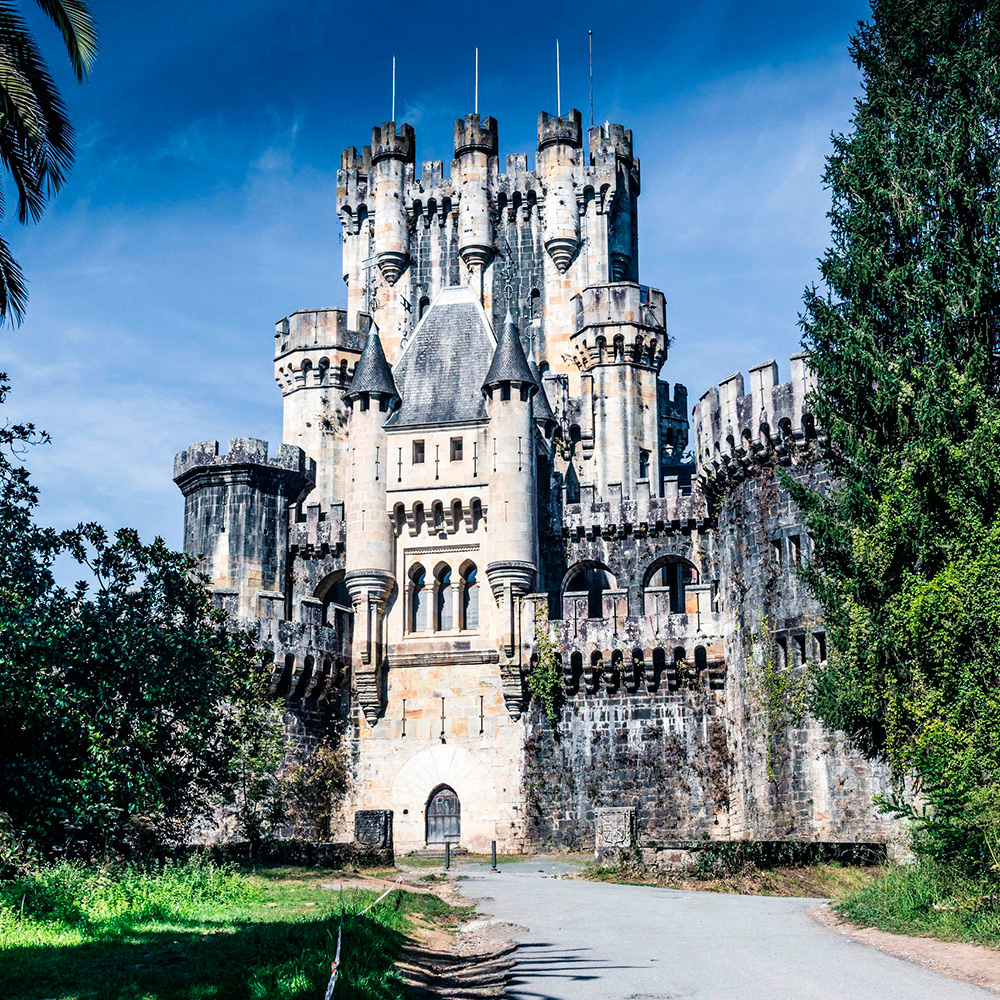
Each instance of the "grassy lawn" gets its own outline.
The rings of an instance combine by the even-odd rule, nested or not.
[[[841,899],[875,881],[884,870],[880,867],[871,867],[824,863],[811,865],[764,868],[747,867],[738,873],[715,875],[702,875],[686,872],[644,875],[641,871],[628,868],[589,866],[582,871],[582,876],[595,881],[623,882],[631,884],[645,884],[700,891],[793,897],[834,898]]]
[[[904,867],[893,866],[882,870],[879,878],[842,899],[835,909],[841,917],[853,923],[902,934],[930,936],[944,940],[974,942],[1000,949],[1000,882],[975,881],[963,878],[929,862]]]
[[[408,929],[420,920],[455,926],[465,914],[434,896],[396,891],[365,916],[358,915],[379,891],[323,889],[321,883],[336,884],[341,873],[287,868],[259,869],[243,873],[194,860],[184,865],[168,865],[156,871],[84,869],[67,864],[51,867],[30,878],[0,883],[0,996],[5,1000],[277,1000],[321,1000],[329,978],[341,911],[345,913],[338,998],[402,998],[403,985],[393,965]]]

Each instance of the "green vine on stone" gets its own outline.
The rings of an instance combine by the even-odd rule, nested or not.
[[[559,720],[559,708],[562,697],[562,679],[556,644],[552,637],[548,615],[547,602],[542,601],[536,606],[534,624],[535,657],[527,677],[527,684],[532,696],[538,700],[550,726],[555,727]]]
[[[788,656],[784,665],[778,663],[775,654],[776,644],[772,624],[767,616],[762,615],[756,633],[753,637],[748,676],[750,692],[754,704],[763,718],[763,733],[765,745],[767,774],[770,782],[777,782],[777,756],[775,747],[779,737],[788,726],[801,724],[805,715],[806,682],[804,677],[795,672]]]

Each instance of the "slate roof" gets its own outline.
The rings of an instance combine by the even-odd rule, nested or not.
[[[555,422],[555,416],[547,397],[545,387],[538,368],[533,358],[529,358],[529,366],[533,377],[539,389],[533,403],[533,414],[535,419],[544,423]]]
[[[482,387],[505,382],[527,383],[537,388],[537,383],[531,371],[518,333],[509,310],[508,310],[491,364]]]
[[[392,372],[402,398],[401,403],[386,425],[392,427],[487,420],[487,414],[481,388],[494,353],[495,339],[476,296],[468,288],[450,288],[442,291],[423,318],[397,360]]]
[[[374,320],[370,326],[368,336],[353,375],[350,387],[343,397],[349,402],[360,397],[364,393],[383,394],[398,398],[398,394],[392,373],[383,350]]]

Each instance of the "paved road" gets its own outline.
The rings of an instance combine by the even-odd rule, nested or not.
[[[459,887],[468,897],[484,899],[479,911],[528,929],[520,938],[509,996],[513,1000],[802,1000],[990,1000],[992,994],[892,957],[818,926],[807,913],[816,900],[739,896],[587,882],[552,877],[572,866],[549,863],[520,863],[503,866],[499,875],[477,866],[462,866]]]

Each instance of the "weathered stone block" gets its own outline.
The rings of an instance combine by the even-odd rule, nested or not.
[[[392,810],[357,810],[354,815],[355,829],[355,841],[358,846],[371,849],[392,847],[392,826],[393,814]]]

